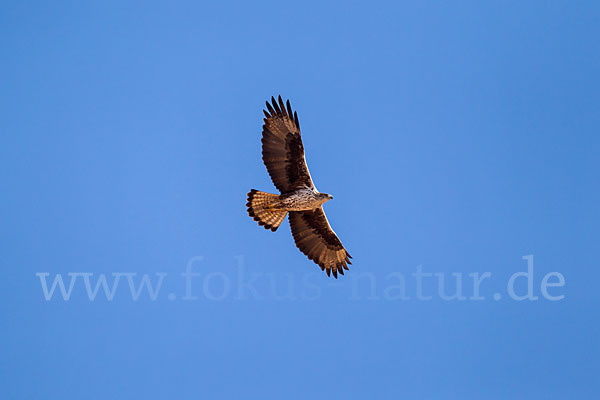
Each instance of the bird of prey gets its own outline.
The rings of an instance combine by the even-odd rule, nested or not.
[[[267,100],[262,136],[262,159],[273,182],[281,194],[272,194],[252,189],[247,195],[247,213],[261,226],[272,231],[276,231],[288,213],[292,234],[298,249],[329,275],[333,274],[336,279],[339,272],[342,276],[352,258],[330,226],[321,205],[334,197],[328,194],[318,192],[312,180],[305,159],[297,113],[292,111],[289,100],[284,104],[280,95],[276,101],[272,96],[270,104]]]

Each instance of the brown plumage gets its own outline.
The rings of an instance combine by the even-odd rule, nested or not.
[[[318,192],[312,180],[306,164],[297,113],[292,111],[289,100],[284,104],[280,95],[276,101],[272,96],[271,103],[266,102],[267,110],[263,110],[265,115],[262,139],[262,155],[263,161],[274,184],[281,193],[280,195],[266,193],[252,189],[248,194],[248,214],[261,225],[273,231],[277,230],[285,217],[289,212],[289,222],[296,245],[308,258],[320,266],[328,274],[337,278],[338,272],[343,275],[348,266],[351,257],[329,224],[321,205],[333,197],[331,195]]]

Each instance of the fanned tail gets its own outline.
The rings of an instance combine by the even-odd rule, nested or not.
[[[280,202],[280,195],[268,193],[252,189],[247,195],[247,201],[246,205],[249,216],[253,218],[260,225],[267,229],[274,231],[280,226],[287,214],[287,211],[279,208]]]

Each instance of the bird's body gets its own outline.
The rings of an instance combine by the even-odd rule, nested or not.
[[[281,195],[281,207],[288,211],[306,211],[313,210],[321,206],[327,201],[331,199],[330,195],[318,192],[315,188],[307,188],[301,188],[289,193]]]
[[[336,279],[338,272],[343,275],[351,257],[331,228],[321,206],[333,197],[328,194],[318,192],[312,180],[306,164],[297,113],[293,113],[289,101],[285,106],[280,96],[277,101],[271,97],[272,103],[267,102],[263,130],[262,146],[263,160],[275,186],[281,191],[280,195],[268,193],[252,189],[248,194],[246,206],[249,215],[268,230],[276,231],[288,213],[292,234],[298,248],[330,275],[332,271]]]

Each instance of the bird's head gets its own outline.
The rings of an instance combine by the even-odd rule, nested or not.
[[[320,193],[320,198],[321,198],[323,203],[324,203],[334,198],[333,197],[333,196],[329,194],[324,193]]]

